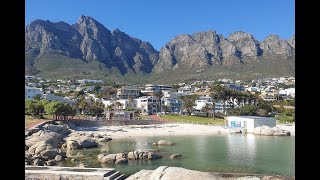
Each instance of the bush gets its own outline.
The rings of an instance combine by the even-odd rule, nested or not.
[[[276,119],[280,121],[279,122],[283,123],[288,122],[290,123],[295,122],[295,117],[293,116],[288,116],[283,115],[279,116],[276,116]]]

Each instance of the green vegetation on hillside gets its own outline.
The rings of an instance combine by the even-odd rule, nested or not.
[[[221,125],[224,125],[224,119],[215,118],[215,121],[211,116],[211,118],[195,116],[191,116],[173,115],[161,115],[160,118],[164,120],[170,120],[178,122],[186,123],[203,124]]]
[[[113,68],[109,68],[104,64],[98,61],[86,62],[80,59],[69,58],[61,55],[48,55],[38,58],[33,58],[30,56],[26,55],[25,64],[26,74],[31,75],[38,75],[49,78],[90,79],[100,79],[111,82],[119,82],[138,85],[148,83],[156,83],[171,84],[181,82],[200,80],[210,80],[222,78],[235,78],[245,80],[251,80],[257,78],[275,77],[295,75],[294,60],[289,60],[271,59],[267,61],[263,59],[231,66],[221,65],[217,65],[210,67],[200,69],[196,67],[190,68],[184,67],[180,67],[173,70],[167,70],[162,73],[155,73],[153,72],[149,74],[137,73],[132,72],[122,75],[118,69],[114,67]]]

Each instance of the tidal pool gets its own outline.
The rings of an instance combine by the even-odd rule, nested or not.
[[[83,163],[92,168],[103,167],[114,168],[122,173],[129,175],[134,173],[142,169],[155,169],[160,166],[176,166],[194,170],[214,172],[243,173],[249,173],[281,175],[295,176],[295,136],[278,137],[268,136],[257,136],[250,134],[217,134],[219,135],[191,136],[170,136],[148,137],[139,137],[135,138],[114,140],[107,142],[103,145],[96,148],[77,150],[71,152],[75,159],[75,161],[66,160],[62,165],[67,166],[74,166],[79,163]],[[156,160],[148,160],[130,161],[126,164],[113,165],[101,164],[97,159],[97,155],[103,152],[109,153],[127,152],[139,149],[159,149],[159,153],[163,158]],[[175,146],[152,146],[152,142],[157,142],[162,139],[174,142]],[[168,158],[173,154],[182,154],[182,157],[175,159]]]

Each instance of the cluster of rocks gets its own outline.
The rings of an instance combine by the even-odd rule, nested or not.
[[[98,155],[98,160],[102,163],[114,164],[127,163],[129,159],[130,160],[153,160],[161,158],[162,157],[158,154],[151,151],[145,150],[134,150],[136,151],[131,151],[127,153],[108,154],[103,153]]]
[[[106,135],[102,135],[95,133],[87,134],[83,133],[79,133],[71,129],[66,125],[60,125],[48,124],[43,126],[44,129],[32,134],[28,133],[25,139],[25,164],[28,165],[44,166],[42,165],[52,166],[67,158],[66,151],[71,150],[85,148],[97,147],[99,142],[106,142],[112,140]]]
[[[70,150],[86,148],[97,147],[99,142],[106,142],[112,140],[112,138],[108,137],[106,136],[108,135],[103,135],[96,133],[84,133],[74,132],[70,134],[69,135],[69,136],[64,139],[65,141],[66,142],[62,145],[62,149],[70,149]]]
[[[254,129],[253,134],[258,135],[275,136],[289,136],[292,134],[289,131],[281,129],[277,127],[274,127],[272,128],[268,126],[260,126],[255,128]]]

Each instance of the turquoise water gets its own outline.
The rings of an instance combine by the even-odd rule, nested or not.
[[[75,155],[76,163],[82,162],[89,167],[111,167],[127,175],[132,174],[142,169],[155,169],[161,165],[183,167],[189,169],[202,171],[223,172],[250,173],[273,174],[295,176],[295,136],[282,137],[262,136],[255,136],[251,134],[246,135],[242,134],[220,134],[218,135],[192,136],[137,137],[137,138],[113,140],[104,144],[103,146],[96,148],[72,151],[72,154]],[[112,153],[127,152],[138,149],[159,149],[159,153],[162,157],[161,159],[150,161],[152,160],[129,161],[129,164],[113,165],[101,164],[97,159],[97,155],[103,152]],[[152,146],[151,144],[162,139],[177,143],[173,146]],[[168,158],[173,154],[182,154],[182,157],[175,159]],[[65,162],[64,165],[72,166],[71,162]]]

